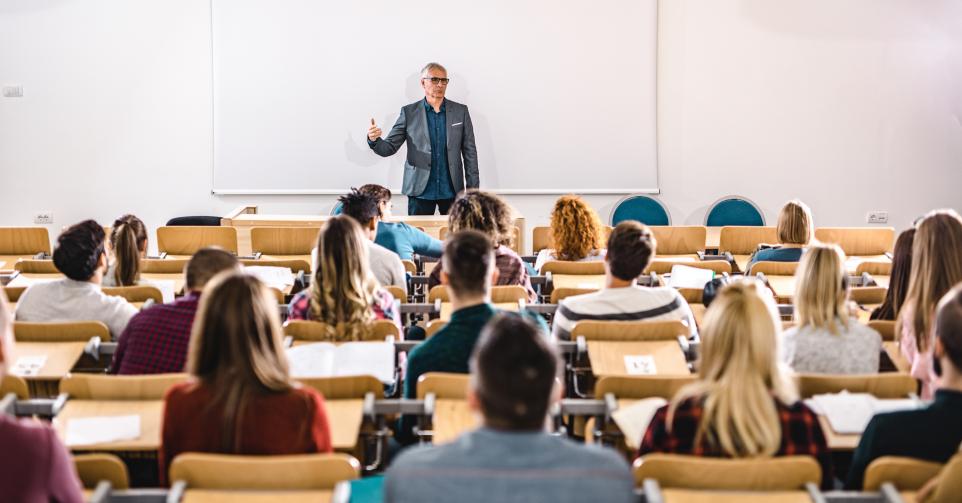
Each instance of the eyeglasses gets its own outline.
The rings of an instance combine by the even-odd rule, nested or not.
[[[439,84],[447,86],[451,78],[430,77],[426,77],[421,79],[423,80],[430,80],[432,84],[437,85]]]

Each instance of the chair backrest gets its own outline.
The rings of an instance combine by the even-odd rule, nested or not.
[[[582,335],[587,341],[641,341],[674,340],[679,336],[688,336],[691,331],[684,323],[678,320],[660,321],[606,321],[587,320],[577,322],[571,330],[572,341]]]
[[[109,329],[103,322],[97,321],[44,322],[29,322],[15,321],[14,326],[15,340],[21,342],[88,342],[93,336],[98,336],[104,341],[111,340]]]
[[[22,259],[14,263],[14,269],[22,273],[43,274],[59,274],[60,272],[54,264],[52,260]]]
[[[519,226],[513,226],[512,236],[512,240],[510,248],[516,252],[521,253],[519,245],[521,241],[521,232]],[[449,232],[449,226],[443,226],[439,228],[439,239],[444,242]]]
[[[707,237],[707,228],[704,226],[650,226],[652,233],[656,240],[656,255],[689,255],[705,249]]]
[[[940,471],[938,484],[927,503],[942,503],[957,502],[960,494],[962,494],[962,454],[955,454]]]
[[[820,466],[816,460],[809,456],[790,456],[767,458],[734,459],[670,454],[650,454],[637,459],[634,463],[634,474],[636,486],[641,486],[644,480],[649,478],[657,480],[661,487],[724,490],[793,490],[802,489],[808,483],[820,484],[822,475]]]
[[[403,287],[394,285],[388,285],[383,287],[386,290],[397,300],[401,301],[402,303],[407,301],[407,296]]]
[[[418,274],[417,264],[412,260],[405,259],[401,261],[403,266],[404,266],[405,272],[410,273],[408,274],[414,275]]]
[[[544,249],[549,249],[554,247],[552,232],[550,226],[539,226],[533,228],[532,237],[532,249],[535,254]],[[604,240],[606,241],[612,229],[612,226],[604,226]]]
[[[330,490],[339,482],[358,478],[360,474],[360,464],[354,457],[344,454],[321,454],[249,456],[191,453],[185,453],[176,457],[171,464],[169,481],[185,481],[190,489],[264,490],[272,489],[291,490]]]
[[[162,292],[157,287],[149,285],[137,285],[135,286],[113,287],[103,287],[102,290],[105,295],[121,297],[131,303],[140,303],[152,300],[157,303],[164,303]]]
[[[736,255],[747,255],[752,253],[757,249],[758,245],[763,243],[774,244],[778,241],[776,228],[769,226],[760,227],[750,226],[725,226],[720,230],[719,245],[719,251],[724,252],[729,252]]]
[[[507,303],[516,302],[523,299],[527,300],[527,292],[524,287],[517,285],[502,285],[492,287],[491,292],[491,299],[492,303]],[[450,295],[445,285],[438,285],[430,289],[428,296],[428,302],[432,303],[439,299],[443,302],[450,302]]]
[[[376,377],[368,375],[346,376],[315,378],[298,378],[303,385],[319,391],[327,400],[364,398],[367,393],[374,393],[379,398],[384,396],[384,386]]]
[[[72,455],[79,479],[85,489],[95,489],[99,482],[105,480],[110,482],[112,489],[129,489],[129,478],[126,466],[120,458],[112,454],[97,453],[93,454]]]
[[[896,321],[886,320],[872,320],[867,323],[868,327],[877,331],[881,336],[884,341],[896,341],[895,328]]]
[[[573,261],[548,261],[542,267],[540,272],[543,274],[550,272],[553,274],[578,275],[601,275],[605,274],[605,269],[604,262],[599,260],[581,262]]]
[[[898,489],[904,491],[918,490],[930,480],[937,475],[944,466],[940,463],[905,457],[893,456],[882,456],[872,461],[866,469],[863,482],[863,491],[878,491],[883,483],[890,482]]]
[[[187,381],[189,375],[182,373],[127,376],[71,373],[67,375],[60,383],[60,392],[69,394],[72,399],[87,400],[162,400],[168,389],[175,385]]]
[[[802,398],[809,398],[817,394],[836,393],[846,390],[851,393],[868,393],[878,398],[889,399],[904,398],[917,391],[918,383],[911,375],[905,373],[887,372],[888,373],[839,375],[833,374],[798,374],[796,377],[798,384],[799,393]]]
[[[887,290],[885,287],[857,287],[850,289],[850,299],[856,303],[862,305],[866,305],[881,304],[884,300]]]
[[[446,326],[446,322],[443,320],[429,320],[425,328],[426,337],[430,337]]]
[[[316,246],[320,227],[252,227],[251,231],[251,250],[267,255],[310,255],[312,250]]]
[[[141,272],[151,274],[184,274],[189,259],[141,259]]]
[[[557,304],[562,300],[568,297],[596,292],[596,289],[584,288],[556,288],[551,291],[550,302],[552,304]]]
[[[892,261],[882,261],[868,260],[859,262],[855,270],[855,274],[860,276],[865,273],[875,276],[887,276],[891,275],[892,265]]]
[[[875,227],[823,227],[815,229],[815,238],[821,242],[838,244],[848,256],[882,255],[892,251],[895,239],[895,229],[890,227],[879,228]]]
[[[49,254],[51,251],[51,246],[48,231],[46,227],[0,227],[0,255],[33,255],[42,252]]]
[[[200,249],[211,246],[217,246],[236,254],[238,249],[236,228],[232,227],[208,226],[164,226],[157,229],[158,250],[173,255],[192,255]]]
[[[620,222],[628,220],[635,220],[650,226],[659,225],[666,226],[671,224],[670,214],[661,202],[652,197],[644,195],[632,195],[621,199],[615,205],[611,213],[610,222],[612,226],[616,226]]]
[[[14,393],[18,399],[24,400],[30,398],[28,383],[21,377],[11,374],[7,374],[0,377],[0,399],[1,399],[10,393]]]
[[[327,335],[327,331],[326,324],[317,321],[301,320],[290,320],[284,328],[285,335],[291,336],[296,340],[323,341],[330,341]],[[369,341],[384,341],[387,336],[392,336],[398,340],[400,336],[400,331],[393,321],[389,320],[375,320],[371,325],[371,329],[368,335],[364,340]],[[335,329],[339,333],[344,329],[343,325]]]
[[[706,215],[705,225],[713,227],[736,226],[765,226],[765,220],[764,215],[755,203],[741,196],[727,196],[717,201],[711,206]]]
[[[676,376],[651,375],[649,376],[603,376],[595,383],[594,396],[599,398],[603,397],[610,392],[618,399],[640,399],[658,397],[670,401],[681,388],[693,382],[698,378],[694,375]]]
[[[732,268],[731,263],[723,260],[715,260],[684,262],[677,262],[669,260],[657,260],[651,262],[645,270],[645,274],[655,273],[656,274],[669,274],[674,265],[683,265],[700,269],[706,269],[711,270],[717,274],[727,273],[732,274]]]
[[[759,261],[754,263],[748,272],[749,274],[754,275],[761,273],[768,275],[785,276],[794,276],[798,266],[798,262]]]
[[[438,399],[466,399],[469,380],[469,374],[433,372],[429,372],[419,376],[416,388],[417,392],[417,399],[423,399],[427,394],[434,393]]]
[[[275,260],[253,259],[242,259],[238,261],[246,267],[252,266],[269,267],[281,267],[290,269],[293,274],[296,274],[301,271],[307,273],[311,273],[311,265],[306,259],[283,259]]]
[[[26,291],[27,287],[11,287],[7,286],[2,288],[7,298],[13,306],[19,299],[22,294]]]

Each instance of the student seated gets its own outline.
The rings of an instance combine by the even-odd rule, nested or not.
[[[878,373],[881,348],[881,336],[874,330],[851,318],[848,299],[849,289],[844,254],[838,246],[833,244],[813,244],[805,253],[796,274],[796,290],[794,298],[795,320],[798,324],[785,332],[782,341],[783,361],[799,373],[856,374]]]
[[[637,279],[655,254],[656,242],[649,229],[638,221],[624,221],[612,230],[607,243],[607,253],[604,260],[606,274],[605,287],[600,291],[566,298],[560,301],[552,323],[554,339],[570,340],[572,329],[579,320],[637,321],[642,320],[660,321],[669,320],[681,320],[689,326],[693,337],[696,333],[696,325],[689,305],[678,291],[671,287],[641,287],[637,285]]]
[[[580,197],[573,195],[568,195],[558,198],[551,213],[551,232],[554,249],[544,248],[538,253],[534,269],[540,272],[545,263],[551,261],[595,261],[604,259],[605,251],[603,247],[605,242],[604,229],[596,212]]]
[[[487,236],[495,251],[496,268],[499,272],[495,285],[519,285],[525,287],[528,294],[528,301],[533,303],[537,301],[537,295],[531,284],[529,275],[521,257],[508,246],[513,238],[514,230],[511,209],[503,200],[494,194],[473,189],[469,189],[459,195],[452,205],[448,218],[449,233],[455,233],[462,230],[473,230],[481,232]],[[442,259],[432,270],[429,277],[428,285],[431,289],[441,283],[441,271],[444,263]]]
[[[806,204],[798,200],[792,200],[785,204],[780,211],[777,224],[777,233],[778,245],[773,246],[767,245],[760,245],[760,249],[753,254],[747,268],[749,272],[754,264],[761,261],[796,262],[800,260],[805,247],[814,239],[814,225],[810,209]]]
[[[392,320],[400,327],[400,317],[395,305],[395,299],[389,292],[381,287],[370,271],[368,255],[371,246],[377,246],[370,242],[354,219],[343,215],[333,217],[326,221],[319,232],[317,247],[317,261],[310,287],[295,295],[289,306],[289,320],[311,320],[325,323],[329,330],[329,341],[357,341],[365,339],[370,329],[371,322],[382,319]],[[336,329],[340,324],[341,330]]]
[[[444,266],[441,276],[442,283],[447,286],[453,310],[448,323],[430,338],[416,347],[409,356],[403,390],[405,398],[416,398],[417,380],[423,374],[429,372],[446,372],[467,373],[469,359],[483,327],[498,311],[491,303],[490,295],[491,287],[499,273],[495,266],[495,255],[487,236],[477,231],[465,230],[452,234],[446,241],[442,258]],[[399,424],[398,441],[411,444],[415,439],[411,432],[414,422],[412,417],[404,416]],[[547,334],[547,327],[542,318],[536,314],[525,311],[522,315],[532,320]]]
[[[275,298],[268,288],[255,277],[236,271],[226,271],[213,278],[204,289],[192,333],[187,368],[192,380],[172,387],[166,394],[162,424],[162,441],[158,457],[161,481],[166,481],[170,464],[177,455],[186,452],[256,455],[327,453],[332,451],[330,428],[322,396],[314,389],[303,387],[291,380],[288,363],[283,346],[283,335]]]
[[[862,490],[864,473],[869,464],[881,456],[903,456],[941,463],[945,463],[958,452],[962,436],[962,284],[948,292],[939,303],[935,321],[935,337],[933,345],[934,370],[942,379],[931,404],[921,409],[878,414],[868,424],[855,451],[846,485],[847,489]]]
[[[113,258],[103,279],[103,286],[109,287],[138,285],[141,281],[141,266],[140,262],[146,255],[148,240],[146,228],[142,221],[135,216],[127,214],[114,221],[109,238],[109,244]]]
[[[439,258],[442,251],[442,243],[421,230],[402,222],[391,222],[393,205],[391,192],[388,188],[374,184],[367,184],[359,187],[358,192],[374,197],[378,201],[379,219],[375,243],[396,253],[402,260],[412,260],[415,254],[424,257]]]
[[[379,210],[377,200],[372,196],[360,193],[355,188],[349,194],[342,196],[338,199],[342,206],[342,214],[352,218],[359,224],[365,238],[364,244],[367,250],[369,269],[377,281],[383,286],[397,286],[407,291],[407,278],[405,269],[400,257],[390,250],[374,242],[379,224]]]
[[[386,502],[429,502],[456,501],[464,503],[498,501],[572,501],[635,502],[632,477],[625,461],[612,450],[597,446],[586,446],[546,432],[548,410],[561,398],[563,366],[556,349],[544,340],[537,326],[517,316],[499,315],[487,325],[471,357],[471,383],[467,398],[470,408],[481,416],[482,426],[445,445],[416,447],[403,452],[388,468],[383,494]]]
[[[120,339],[110,367],[109,373],[127,375],[184,372],[191,332],[201,293],[207,282],[220,272],[227,270],[240,270],[240,264],[233,254],[218,248],[205,248],[196,252],[188,262],[185,270],[187,294],[171,303],[153,306],[142,311],[132,318]]]
[[[910,277],[912,258],[912,249],[916,230],[912,228],[902,232],[897,239],[894,248],[889,284],[884,301],[870,315],[870,320],[881,320],[892,321],[896,320],[900,309],[905,300]]]
[[[896,331],[900,336],[900,350],[911,366],[911,375],[922,382],[921,399],[932,399],[937,379],[932,367],[932,348],[934,340],[934,323],[936,303],[955,285],[962,281],[962,218],[953,210],[937,210],[930,213],[918,224],[913,246],[912,268],[906,297],[898,316]]]
[[[94,220],[87,220],[70,227],[59,236],[53,254],[53,264],[67,278],[33,284],[21,296],[16,308],[16,319],[20,321],[37,322],[70,321],[87,321],[94,320],[106,323],[114,340],[121,335],[129,320],[138,312],[136,308],[121,297],[106,296],[101,290],[103,276],[107,268],[107,255],[104,248],[105,234],[103,228]]]
[[[832,488],[832,459],[817,417],[798,397],[793,381],[779,367],[776,351],[781,324],[772,296],[760,283],[746,279],[733,282],[723,288],[707,310],[701,332],[702,340],[697,382],[681,389],[668,405],[660,408],[651,421],[640,446],[640,455],[656,452],[738,458],[795,455],[810,455],[821,464],[823,488]]]
[[[68,452],[50,425],[31,418],[19,419],[0,412],[0,499],[13,502],[42,502],[79,503],[85,501],[74,464]],[[6,295],[0,290],[0,381],[7,374],[8,362],[15,362],[15,352],[9,306]]]

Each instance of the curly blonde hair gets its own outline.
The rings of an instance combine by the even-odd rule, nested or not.
[[[603,248],[604,236],[603,227],[597,214],[583,199],[575,195],[564,195],[557,200],[551,213],[551,226],[553,242],[556,253],[557,259],[574,261],[583,259],[594,250]]]
[[[454,233],[468,229],[478,231],[488,236],[494,246],[502,245],[510,246],[514,236],[513,214],[511,208],[500,198],[494,194],[473,189],[469,189],[462,193],[454,202],[450,209],[448,218],[449,232]]]

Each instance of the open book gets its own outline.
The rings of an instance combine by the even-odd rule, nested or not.
[[[678,288],[693,288],[702,289],[710,281],[714,278],[714,272],[709,269],[699,268],[676,264],[672,267],[670,275],[667,282],[667,286]]]
[[[624,435],[626,445],[632,449],[638,449],[642,439],[654,415],[659,408],[667,404],[667,401],[662,398],[645,398],[637,401],[625,407],[620,407],[611,414],[612,418]]]
[[[867,393],[849,393],[845,391],[840,393],[817,395],[805,402],[816,413],[826,416],[833,431],[839,434],[859,434],[863,433],[868,423],[875,414],[901,410],[909,410],[918,408],[921,404],[916,398],[896,399],[879,399]]]
[[[294,275],[289,268],[273,266],[245,266],[244,271],[256,277],[268,286],[275,289],[283,291],[289,286],[293,286],[295,279]]]
[[[286,350],[291,367],[291,375],[296,378],[371,375],[384,383],[390,384],[394,381],[395,349],[393,343],[381,342],[349,342],[337,344],[320,342],[295,346]]]

